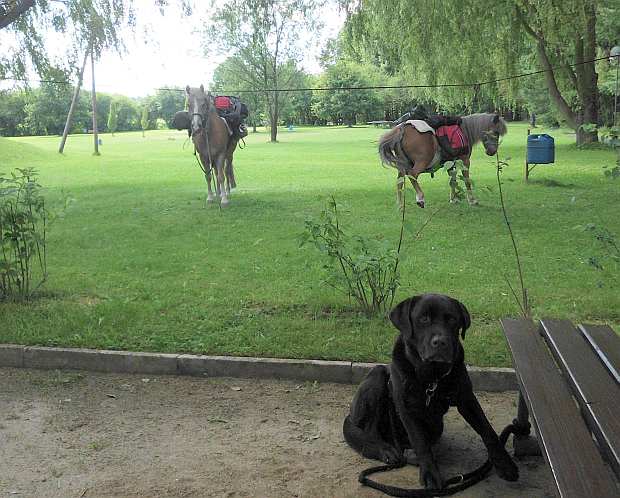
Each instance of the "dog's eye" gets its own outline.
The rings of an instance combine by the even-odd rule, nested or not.
[[[419,322],[422,324],[426,324],[430,323],[430,318],[428,315],[424,315],[419,318]]]

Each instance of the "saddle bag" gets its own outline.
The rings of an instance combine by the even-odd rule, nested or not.
[[[469,151],[469,144],[467,138],[460,127],[461,126],[456,125],[440,126],[436,131],[436,136],[442,150],[442,160],[446,161],[453,160],[461,156],[466,155]]]
[[[231,97],[227,96],[216,96],[214,100],[215,107],[220,111],[229,111],[233,110],[233,103]]]

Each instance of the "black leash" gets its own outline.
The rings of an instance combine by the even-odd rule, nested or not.
[[[406,466],[406,462],[402,461],[396,464],[386,465],[369,468],[360,473],[358,480],[361,484],[372,488],[394,497],[411,498],[422,498],[448,496],[472,486],[487,477],[492,468],[492,463],[488,459],[485,463],[473,471],[466,474],[462,474],[451,478],[446,481],[446,487],[439,489],[407,489],[384,484],[371,480],[368,476],[375,473],[389,471]],[[510,434],[521,435],[523,432],[515,419],[512,424],[509,425],[504,429],[499,437],[500,443],[505,446]]]

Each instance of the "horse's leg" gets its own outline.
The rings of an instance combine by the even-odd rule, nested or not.
[[[470,205],[478,205],[479,203],[475,197],[473,193],[472,183],[470,179],[469,173],[470,165],[470,161],[469,157],[462,158],[462,160],[464,165],[463,170],[463,175],[467,191],[467,198]]]
[[[453,167],[448,170],[450,177],[449,184],[451,189],[450,194],[450,203],[456,203],[460,202],[457,193],[457,176],[458,172],[456,167],[454,164]]]
[[[236,182],[234,173],[233,156],[235,150],[237,146],[237,140],[231,140],[228,150],[227,156],[227,168],[226,173],[227,179],[229,186],[229,190],[232,190],[236,188]]]
[[[207,204],[214,202],[215,198],[212,189],[212,166],[209,161],[208,157],[206,157],[202,154],[200,154],[201,161],[205,171],[205,178],[207,185],[208,192],[207,199]]]
[[[226,188],[226,177],[225,173],[226,165],[226,157],[224,153],[217,158],[216,163],[217,183],[216,181],[218,197],[220,195],[220,205],[223,207],[227,206],[229,202],[228,195]]]
[[[425,204],[424,192],[421,188],[417,179],[420,173],[424,172],[429,165],[428,163],[420,161],[415,163],[413,167],[409,176],[410,181],[416,192],[416,202],[419,207],[424,208]]]
[[[397,189],[396,193],[397,201],[399,207],[403,205],[403,189],[405,184],[404,181],[404,175],[402,171],[398,169],[397,185]]]
[[[437,147],[436,141],[431,135],[419,133],[412,127],[406,127],[403,133],[401,144],[402,155],[401,162],[405,159],[408,163],[413,165],[408,175],[411,182],[416,192],[416,202],[419,207],[423,208],[425,205],[424,193],[417,180],[420,173],[424,172],[433,161]]]
[[[226,158],[226,170],[227,190],[230,194],[230,191],[236,188],[236,183],[235,179],[232,158],[232,153]]]

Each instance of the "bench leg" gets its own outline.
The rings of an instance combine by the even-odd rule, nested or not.
[[[513,423],[518,430],[513,439],[514,457],[535,456],[540,456],[541,454],[540,448],[537,440],[534,436],[530,435],[531,429],[531,425],[529,421],[529,414],[527,406],[521,392],[520,391],[519,396],[517,419]]]

